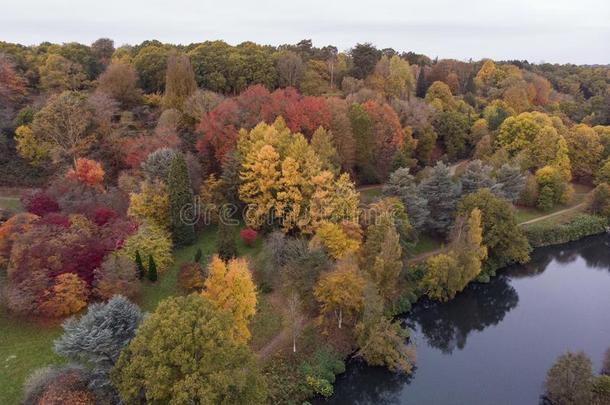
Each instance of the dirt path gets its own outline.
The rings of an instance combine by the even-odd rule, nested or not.
[[[585,204],[584,202],[579,204],[572,207],[561,210],[544,216],[539,217],[526,221],[519,223],[520,226],[529,224],[544,220],[549,218],[569,212],[577,209],[583,207],[586,203]]]

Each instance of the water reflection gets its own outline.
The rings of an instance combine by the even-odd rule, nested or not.
[[[410,377],[394,374],[381,367],[369,367],[361,361],[351,360],[346,373],[338,377],[334,396],[326,401],[318,399],[313,403],[326,404],[467,404],[472,405],[538,403],[546,373],[558,356],[568,350],[584,350],[594,361],[594,368],[599,369],[610,335],[610,276],[610,236],[604,235],[561,246],[539,249],[533,254],[531,262],[526,265],[507,268],[489,283],[472,285],[450,302],[442,304],[421,300],[405,318],[418,347],[418,366]]]
[[[332,404],[351,404],[355,405],[366,404],[377,404],[382,405],[399,404],[403,387],[409,384],[416,373],[416,368],[411,376],[390,372],[387,368],[381,367],[370,367],[360,360],[353,360],[349,362],[351,371],[339,377],[341,382],[341,392],[357,392],[357,396],[352,396],[334,395]],[[324,403],[324,400],[318,400],[313,403]]]
[[[440,350],[444,353],[451,353],[456,349],[464,349],[469,334],[473,331],[481,331],[490,326],[498,324],[504,318],[507,313],[518,305],[518,295],[514,288],[509,284],[506,276],[502,275],[495,278],[488,284],[473,284],[460,294],[452,302],[440,304],[428,301],[423,301],[415,306],[407,321],[411,329],[419,329],[429,345]]]

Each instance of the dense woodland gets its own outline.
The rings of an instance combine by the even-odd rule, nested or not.
[[[36,370],[25,384],[24,404],[259,403],[299,403],[316,395],[331,396],[333,380],[350,354],[401,373],[411,373],[417,358],[406,328],[393,317],[408,310],[419,299],[449,301],[471,282],[486,282],[507,264],[528,262],[532,247],[567,241],[604,230],[610,217],[610,66],[532,64],[526,61],[464,61],[440,59],[361,44],[343,53],[333,46],[317,48],[309,41],[275,47],[246,42],[233,47],[219,40],[180,46],[153,41],[115,48],[113,40],[101,39],[89,46],[76,43],[25,46],[0,42],[0,185],[23,189],[23,212],[3,211],[0,229],[0,303],[17,319],[67,320],[53,350],[70,364]],[[282,330],[290,342],[261,355],[252,326],[263,301],[282,312]],[[552,212],[573,201],[575,187],[589,186],[580,214],[567,223],[520,227],[516,209]],[[161,300],[147,317],[138,306],[145,287],[152,288],[165,277],[175,277],[181,293]],[[176,252],[209,236],[215,236],[214,252],[198,251],[173,274]],[[603,403],[610,398],[609,379],[588,374],[586,399]],[[441,246],[422,255],[416,246],[431,237]],[[551,400],[559,395],[550,370],[547,386]],[[367,187],[380,191],[374,198],[365,197]],[[250,249],[243,255],[237,244]]]

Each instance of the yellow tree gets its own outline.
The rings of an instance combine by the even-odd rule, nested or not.
[[[239,191],[240,200],[249,205],[246,214],[246,221],[248,225],[256,229],[260,227],[262,221],[271,211],[275,204],[276,191],[278,190],[280,175],[280,156],[273,146],[266,144],[260,150],[251,152],[245,158],[240,176],[242,181]]]
[[[299,165],[292,157],[288,157],[281,163],[281,176],[279,183],[275,208],[275,212],[281,219],[283,230],[287,232],[296,227],[301,216],[303,197],[301,191],[304,181],[299,169]]]
[[[352,238],[344,231],[342,227],[334,223],[329,222],[325,222],[318,227],[315,234],[310,243],[312,247],[322,246],[332,258],[339,260],[356,253],[360,247],[360,240]]]
[[[337,321],[338,328],[341,329],[345,319],[351,319],[362,310],[364,289],[366,284],[364,277],[360,274],[356,263],[352,261],[341,261],[336,264],[335,269],[322,275],[314,288],[314,295],[320,306],[320,323],[334,316]]]
[[[481,273],[481,263],[487,256],[487,249],[483,244],[483,232],[481,222],[481,210],[475,207],[471,212],[467,220],[463,230],[459,236],[455,246],[456,254],[461,270],[461,281],[459,291],[466,287],[468,283],[476,278]]]
[[[250,339],[250,333],[248,326],[249,322],[256,312],[256,301],[257,303],[256,291],[247,262],[242,258],[232,259],[226,263],[221,260],[216,254],[211,260],[208,269],[208,277],[205,282],[203,294],[216,308],[227,311],[232,315],[234,322],[234,327],[233,334],[235,341],[245,343]]]
[[[160,181],[156,181],[152,183],[148,181],[144,181],[141,185],[140,193],[130,193],[130,202],[128,210],[128,215],[134,217],[140,222],[149,222],[165,229],[169,227],[169,197],[166,184]]]
[[[333,174],[327,171],[323,171],[311,179],[314,189],[309,202],[308,224],[301,227],[305,232],[311,232],[326,221],[339,222],[343,220],[352,221],[357,221],[359,213],[359,195],[356,190],[354,184],[350,179],[348,174],[344,173],[335,180]]]

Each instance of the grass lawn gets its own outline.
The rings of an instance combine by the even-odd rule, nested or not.
[[[410,252],[409,252],[411,256],[414,256],[435,250],[442,246],[442,241],[441,241],[430,236],[425,234],[421,234],[418,241]]]
[[[574,192],[572,199],[569,204],[557,206],[548,211],[543,211],[536,208],[528,207],[524,207],[516,206],[516,215],[517,223],[525,222],[536,218],[554,213],[566,209],[573,207],[583,202],[588,194],[592,189],[590,186],[581,184],[573,184]],[[553,217],[553,220],[557,219],[563,215]]]
[[[252,336],[250,343],[250,345],[255,352],[264,346],[270,340],[282,330],[283,324],[283,318],[279,308],[275,308],[271,303],[269,299],[270,295],[266,294],[259,294],[257,304],[257,311],[254,317],[250,323],[250,329]]]
[[[52,341],[61,334],[61,327],[57,325],[41,325],[36,322],[12,318],[6,313],[4,308],[0,306],[0,404],[18,404],[21,397],[23,383],[32,370],[53,363],[62,361],[52,350]]]
[[[19,212],[23,210],[21,203],[19,199],[20,198],[12,197],[0,197],[0,209],[3,209],[8,210],[12,212]]]
[[[361,201],[361,203],[366,205],[374,201],[380,197],[382,196],[382,189],[383,185],[380,185],[364,189],[360,191],[359,190]]]
[[[42,325],[34,321],[12,318],[0,304],[0,404],[18,404],[21,397],[23,382],[34,369],[62,361],[60,357],[54,354],[52,347],[54,341],[61,333],[61,327],[59,323],[51,325]],[[210,227],[199,234],[195,244],[175,250],[175,262],[167,272],[161,275],[156,283],[143,282],[141,298],[137,301],[143,310],[150,311],[155,309],[159,301],[170,296],[182,294],[177,282],[177,275],[181,264],[193,258],[199,246],[204,256],[214,253],[216,240],[216,227]],[[261,295],[258,304],[260,314],[252,321],[253,342],[262,342],[275,334],[281,327],[281,318],[267,302],[266,297]],[[253,247],[246,246],[236,234],[239,256],[254,257],[262,247],[262,242],[259,238]],[[2,282],[0,273],[0,285]]]

